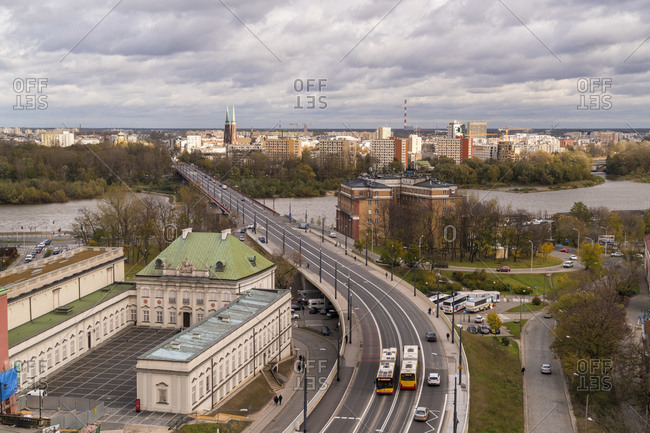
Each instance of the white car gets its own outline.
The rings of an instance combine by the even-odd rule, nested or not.
[[[542,364],[541,367],[541,373],[544,374],[551,374],[551,368],[550,364]]]
[[[298,319],[300,318],[299,314],[293,313],[291,317],[293,319]]]
[[[564,268],[573,268],[574,265],[572,261],[565,261],[563,265]]]
[[[616,252],[611,253],[611,257],[623,257],[624,254],[623,253],[619,251],[614,251]]]
[[[330,232],[329,235],[330,238],[335,238],[337,237],[337,233],[335,232]]]
[[[578,257],[575,255],[571,255],[570,258],[570,260],[578,260]]]
[[[480,315],[476,315],[478,316],[475,316],[475,318],[474,322],[477,323],[483,323],[485,319]]]
[[[428,415],[428,408],[424,407],[418,407],[415,409],[414,416],[414,420],[419,421],[427,421]]]
[[[428,377],[427,380],[427,384],[430,386],[436,386],[440,385],[440,376],[438,373],[432,372],[430,372]]]

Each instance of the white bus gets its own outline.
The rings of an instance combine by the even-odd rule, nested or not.
[[[444,313],[450,314],[453,312],[462,310],[465,308],[465,304],[468,299],[468,296],[459,294],[454,297],[449,298],[441,303],[441,308]]]
[[[434,305],[440,303],[441,303],[445,300],[451,297],[451,295],[447,294],[439,294],[441,295],[436,295],[429,297],[429,299]]]
[[[477,312],[481,311],[490,307],[493,302],[491,297],[486,297],[478,299],[470,299],[466,301],[465,306],[466,311],[471,313],[473,312]]]
[[[492,302],[500,302],[500,298],[501,294],[499,291],[493,291],[476,290],[472,291],[468,291],[458,292],[459,295],[463,295],[468,297],[468,299],[480,299],[490,297],[492,298]]]

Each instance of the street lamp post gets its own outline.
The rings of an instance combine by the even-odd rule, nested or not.
[[[455,306],[454,304],[455,300],[455,296],[452,295],[451,303],[452,315],[451,340],[452,344],[454,343],[455,325]]]
[[[335,299],[337,299],[337,269],[338,261],[335,261],[334,276],[334,281],[335,295]]]
[[[319,282],[322,282],[322,250],[323,249],[319,250]]]
[[[534,249],[534,245],[532,241],[531,240],[527,241],[531,244],[531,263],[530,268],[532,274],[533,271],[533,265]]]
[[[580,230],[576,228],[573,228],[574,231],[577,231],[578,235],[577,248],[577,254],[579,257],[580,253]]]
[[[340,320],[337,324],[338,331],[337,334],[337,381],[340,381],[340,370],[341,366],[340,364],[341,360],[340,358],[341,344],[341,340],[340,336],[341,332],[341,325]]]
[[[459,356],[458,375],[459,379],[458,383],[461,384],[462,382],[462,328],[460,328],[459,331]]]
[[[439,272],[437,274],[437,292],[436,311],[436,318],[440,317],[439,316],[439,299],[440,291],[439,286],[440,276],[441,276]]]

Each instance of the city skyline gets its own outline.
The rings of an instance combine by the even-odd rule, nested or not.
[[[645,23],[650,16],[650,7],[630,2],[593,5],[584,1],[567,4],[549,0],[531,6],[499,1],[477,5],[461,2],[390,1],[366,2],[351,7],[340,1],[320,5],[306,2],[274,4],[252,1],[236,4],[196,1],[181,5],[122,2],[99,6],[71,0],[61,3],[43,1],[28,7],[0,6],[3,66],[0,81],[7,91],[0,93],[0,125],[21,127],[158,128],[222,128],[224,107],[236,106],[240,129],[277,129],[280,120],[285,131],[305,122],[310,129],[366,129],[386,125],[399,130],[404,122],[404,99],[408,100],[408,126],[441,130],[451,119],[487,121],[489,129],[510,126],[544,129],[645,129],[650,51]]]

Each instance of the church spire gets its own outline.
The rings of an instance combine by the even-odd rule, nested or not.
[[[225,123],[226,125],[230,124],[229,118],[229,114],[228,107],[226,109],[226,118]]]
[[[235,108],[233,105],[232,116],[232,122],[230,123],[235,124],[236,124],[235,115]]]

